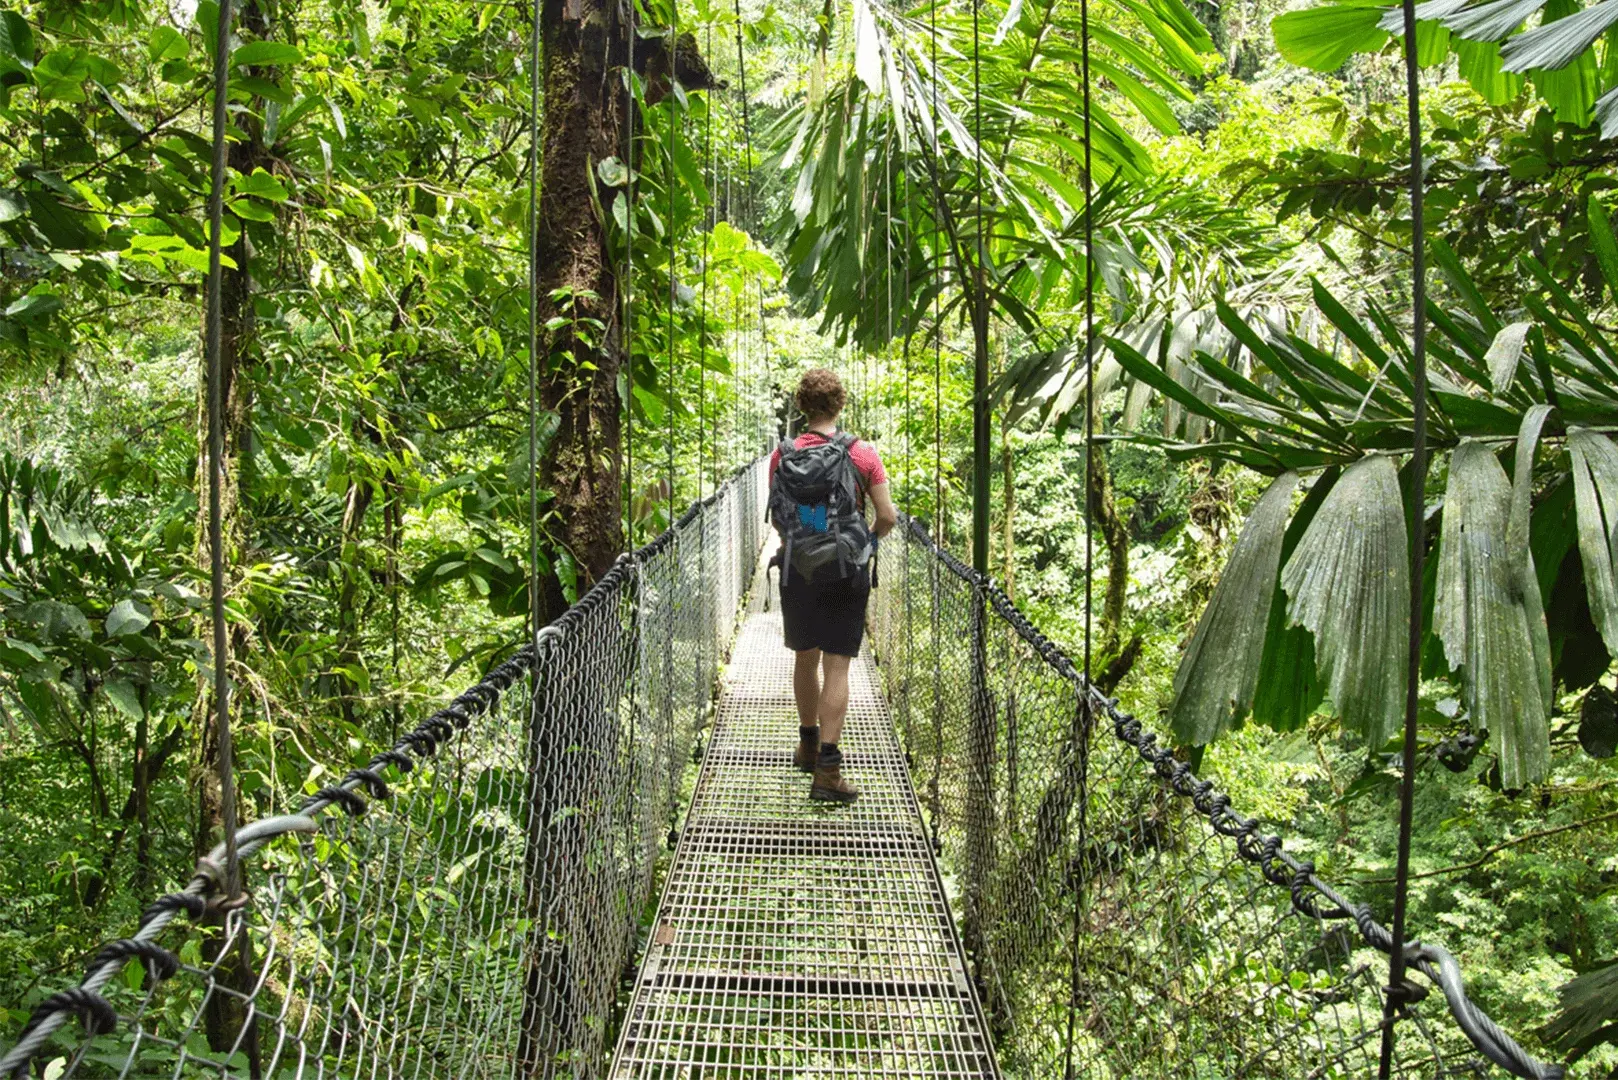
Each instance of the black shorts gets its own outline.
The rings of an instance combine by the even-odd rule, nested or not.
[[[786,648],[795,651],[818,649],[837,655],[857,657],[863,640],[866,610],[870,594],[869,565],[854,575],[829,581],[807,581],[799,574],[790,572],[783,574],[781,586],[781,605]]]

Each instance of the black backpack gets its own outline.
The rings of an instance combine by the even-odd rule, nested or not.
[[[782,572],[795,572],[804,580],[835,580],[857,573],[867,564],[871,554],[871,535],[858,505],[862,479],[848,452],[857,438],[841,431],[827,442],[798,449],[791,440],[781,443],[779,463],[771,485],[768,503],[770,519],[783,540]]]

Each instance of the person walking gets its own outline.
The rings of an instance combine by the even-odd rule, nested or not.
[[[847,394],[835,372],[816,368],[803,375],[795,394],[796,405],[806,420],[806,430],[793,440],[783,441],[770,460],[770,517],[783,542],[778,556],[785,646],[795,653],[794,695],[801,728],[793,764],[813,774],[810,799],[850,804],[859,796],[856,787],[842,776],[839,743],[849,698],[849,670],[862,645],[876,539],[887,534],[898,524],[887,475],[876,448],[837,427]],[[874,511],[874,520],[867,524],[866,511]]]

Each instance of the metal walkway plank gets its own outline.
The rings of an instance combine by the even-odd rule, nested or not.
[[[612,1065],[613,1080],[742,1080],[746,1078],[875,1077],[994,1078],[999,1074],[896,733],[868,657],[852,665],[850,707],[842,741],[845,773],[862,791],[854,806],[811,803],[807,797],[810,780],[790,762],[797,719],[791,689],[792,656],[782,645],[779,613],[754,612],[742,627],[724,683],[711,738]]]

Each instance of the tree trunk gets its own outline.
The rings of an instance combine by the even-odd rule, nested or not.
[[[391,465],[384,481],[385,500],[383,506],[384,543],[386,552],[385,577],[390,607],[390,668],[389,701],[390,741],[397,739],[401,725],[403,697],[400,682],[400,563],[403,523],[403,492],[395,471]]]
[[[619,292],[608,251],[606,234],[591,198],[590,178],[599,162],[612,157],[624,159],[630,109],[619,73],[629,60],[629,9],[617,0],[543,0],[541,25],[544,110],[542,199],[535,242],[541,325],[558,316],[569,321],[541,339],[540,401],[557,419],[557,430],[539,464],[541,486],[554,493],[553,508],[561,545],[576,560],[581,590],[607,571],[622,549],[619,374],[623,364]],[[565,608],[560,582],[553,573],[542,584],[542,617],[552,619]],[[622,195],[602,186],[603,210],[610,214],[610,199]],[[605,331],[592,330],[586,320],[599,320]]]
[[[1127,525],[1118,513],[1104,446],[1094,443],[1090,448],[1090,517],[1100,528],[1108,554],[1108,580],[1104,600],[1101,650],[1104,655],[1118,652],[1124,619],[1129,567],[1129,535]]]
[[[248,538],[241,511],[241,472],[250,435],[252,407],[250,371],[255,359],[253,296],[254,251],[245,228],[227,253],[235,265],[222,267],[220,287],[221,311],[220,369],[223,443],[220,507],[224,569],[228,578],[234,579]],[[193,846],[199,858],[207,854],[219,835],[223,812],[219,779],[219,735],[212,679],[205,673],[200,679],[192,717],[198,731],[191,781],[197,808]],[[222,1052],[239,1045],[248,1054],[251,1073],[258,1073],[256,1030],[241,1034],[247,1015],[244,1001],[233,994],[210,994],[204,1009],[204,1030],[211,1049]],[[197,471],[198,509],[195,552],[198,567],[205,570],[211,563],[207,356],[199,356],[197,432],[199,467]],[[255,97],[249,108],[234,115],[233,122],[244,136],[228,146],[228,164],[243,175],[268,162],[261,120],[263,100]],[[211,912],[207,923],[213,928],[202,940],[202,956],[209,965],[218,960],[216,976],[224,986],[245,987],[251,984],[246,943],[224,955],[223,914]],[[237,24],[263,39],[271,38],[268,18],[259,0],[245,0]],[[246,627],[230,626],[224,655],[211,658],[230,672],[247,643]],[[212,640],[206,618],[199,620],[198,638]],[[233,728],[240,715],[240,695],[231,698]],[[250,67],[244,74],[262,77],[270,72]]]
[[[149,877],[149,839],[146,832],[149,816],[150,789],[159,777],[168,759],[178,747],[183,729],[178,725],[170,731],[154,752],[148,745],[148,722],[144,719],[137,724],[135,755],[130,788],[118,818],[118,825],[110,832],[99,872],[89,878],[84,890],[84,907],[93,908],[104,899],[130,826],[137,827],[136,866],[133,882],[137,891],[146,887]]]
[[[574,558],[581,591],[609,570],[623,546],[619,375],[624,361],[619,292],[603,223],[592,199],[590,180],[601,160],[626,158],[626,135],[633,121],[621,74],[630,61],[631,7],[620,0],[543,0],[540,9],[541,77],[543,81],[542,192],[533,251],[540,325],[558,327],[541,335],[538,377],[539,404],[556,418],[556,431],[537,462],[540,485],[553,494],[554,542]],[[568,710],[553,700],[562,688],[539,685],[529,725],[529,822],[525,860],[526,908],[536,927],[530,938],[517,1068],[523,1077],[550,1077],[573,1038],[571,950],[562,933],[550,933],[549,916],[567,917],[552,900],[566,868],[557,863],[555,808],[562,746],[571,735],[559,727]],[[567,604],[555,570],[540,581],[540,619],[550,622]],[[605,213],[622,193],[602,185],[600,195]]]
[[[338,566],[340,585],[337,600],[338,627],[337,648],[339,673],[336,682],[341,709],[346,722],[352,726],[358,722],[356,705],[360,686],[349,673],[363,668],[361,615],[359,599],[366,573],[360,541],[367,512],[374,498],[375,488],[368,477],[356,477],[350,480],[345,496],[341,527]],[[373,444],[380,443],[380,434],[375,426],[361,419],[355,422],[355,436],[367,436]]]

